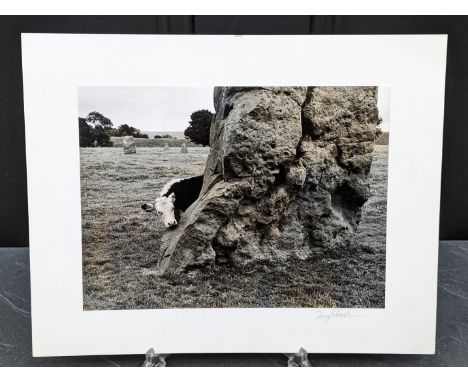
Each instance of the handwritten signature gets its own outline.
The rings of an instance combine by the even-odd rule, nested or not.
[[[356,312],[349,309],[330,309],[332,310],[328,310],[324,311],[320,310],[317,313],[316,319],[319,320],[323,321],[324,324],[328,324],[331,320],[340,319],[345,319],[363,316],[365,316],[365,314],[361,314]]]

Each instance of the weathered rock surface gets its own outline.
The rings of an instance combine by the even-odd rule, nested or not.
[[[210,152],[207,162],[202,190],[198,199],[183,215],[176,229],[165,234],[161,248],[162,256],[159,266],[160,273],[175,273],[218,262],[231,261],[239,262],[260,259],[285,259],[290,256],[307,258],[345,242],[358,226],[362,207],[368,197],[368,181],[378,116],[376,87],[281,87],[259,88],[226,87],[214,89],[214,98],[216,113],[210,132]]]
[[[136,148],[134,140],[135,139],[131,136],[124,136],[123,139],[123,145],[124,153],[127,154],[131,154],[136,153]]]

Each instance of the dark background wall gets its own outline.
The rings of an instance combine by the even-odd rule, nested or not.
[[[22,85],[20,33],[24,32],[35,33],[73,33],[174,34],[448,34],[448,53],[445,103],[444,137],[440,230],[440,240],[468,239],[468,196],[468,146],[468,17],[459,16],[259,16],[50,16],[0,16],[0,238],[0,246],[28,246],[28,231],[25,144]]]

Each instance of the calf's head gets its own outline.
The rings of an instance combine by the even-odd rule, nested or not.
[[[150,203],[145,203],[140,207],[147,212],[156,211],[165,227],[168,228],[175,227],[177,224],[177,219],[176,221],[174,210],[175,195],[176,194],[172,193],[168,196],[161,196],[156,199],[154,204]]]

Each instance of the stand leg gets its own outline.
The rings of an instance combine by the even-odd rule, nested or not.
[[[288,359],[288,367],[311,367],[311,364],[308,358],[308,354],[306,350],[301,347],[298,353],[290,354],[284,354]],[[166,360],[169,355],[167,354],[157,354],[154,349],[155,348],[150,348],[146,353],[146,357],[142,367],[166,367]]]
[[[308,354],[306,350],[305,349],[301,347],[298,353],[292,354],[285,354],[288,359],[288,367],[311,367],[311,364],[308,358]]]
[[[154,348],[150,348],[146,353],[146,357],[142,367],[165,367],[166,365],[166,358],[170,355],[166,354],[157,354],[154,350]]]

